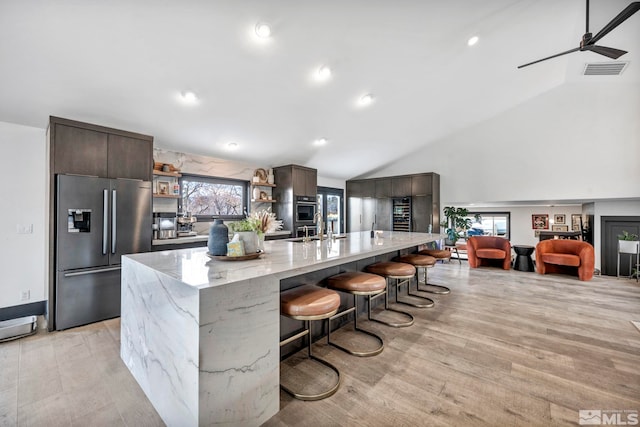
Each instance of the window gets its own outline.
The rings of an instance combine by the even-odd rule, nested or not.
[[[181,212],[188,212],[200,220],[207,221],[213,217],[225,219],[239,219],[244,218],[247,207],[247,195],[248,181],[193,175],[182,174],[181,183]]]
[[[468,218],[472,219],[472,227],[467,232],[467,236],[480,235],[498,236],[510,239],[510,212],[469,212]],[[476,223],[474,217],[477,213],[480,215],[482,220],[481,223]]]
[[[322,187],[318,187],[317,192],[318,212],[322,213],[323,219],[327,230],[331,229],[334,233],[338,234],[344,232],[344,221],[342,205],[344,190],[336,188]]]

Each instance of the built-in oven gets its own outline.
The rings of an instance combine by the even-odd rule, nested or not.
[[[316,214],[317,205],[317,201],[314,197],[306,196],[297,196],[295,202],[294,206],[295,222],[299,224],[309,223],[309,224],[314,222],[314,218]]]

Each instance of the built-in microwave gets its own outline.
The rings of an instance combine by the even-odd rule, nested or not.
[[[317,205],[316,199],[308,196],[297,196],[295,204],[295,219],[297,223],[309,223],[313,222],[316,213]]]

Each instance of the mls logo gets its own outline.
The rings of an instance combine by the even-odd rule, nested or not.
[[[579,410],[579,425],[601,425],[602,417],[601,410]]]

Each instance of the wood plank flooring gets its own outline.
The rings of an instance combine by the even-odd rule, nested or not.
[[[378,357],[362,358],[353,357],[321,342],[314,345],[314,353],[336,365],[342,373],[342,385],[335,395],[319,402],[301,402],[281,392],[281,410],[265,426],[545,426],[577,425],[579,409],[640,410],[640,332],[629,321],[640,320],[640,285],[633,280],[598,277],[587,283],[572,277],[500,270],[495,268],[469,269],[468,264],[455,261],[429,270],[430,282],[451,287],[450,295],[431,295],[437,306],[427,309],[401,307],[415,316],[415,324],[408,328],[392,328],[365,320],[359,325],[384,337],[385,349]],[[161,420],[119,357],[119,319],[115,319],[66,331],[36,335],[0,345],[0,426],[162,426]],[[336,339],[349,338],[348,325],[336,334]]]

